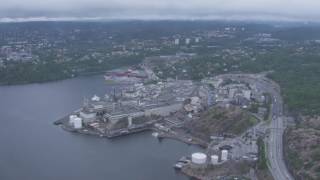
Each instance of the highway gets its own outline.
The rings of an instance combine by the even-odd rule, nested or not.
[[[250,84],[254,84],[259,91],[265,92],[271,94],[272,102],[270,111],[272,119],[269,126],[270,134],[266,142],[267,146],[267,153],[269,161],[269,168],[272,175],[275,180],[292,180],[294,179],[290,174],[285,164],[283,156],[283,137],[284,129],[286,128],[283,117],[283,102],[282,98],[280,94],[280,87],[274,82],[268,79],[263,76],[252,75],[248,74],[227,74],[218,76],[219,78],[226,79],[228,78],[233,80],[245,82]]]

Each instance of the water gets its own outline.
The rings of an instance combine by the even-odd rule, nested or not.
[[[148,132],[122,137],[110,140],[108,139],[69,133],[52,124],[55,120],[80,107],[84,97],[90,97],[94,94],[102,95],[109,91],[113,91],[111,87],[105,84],[101,76],[95,76],[93,77],[83,77],[50,83],[15,86],[0,86],[0,180],[69,180],[73,179],[84,180],[166,180],[174,179],[181,180],[189,178],[175,172],[172,166],[178,158],[184,155],[188,155],[193,152],[199,150],[199,148],[172,140],[165,140],[160,142]]]

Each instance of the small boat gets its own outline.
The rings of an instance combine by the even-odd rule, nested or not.
[[[176,169],[180,169],[178,170],[182,169],[185,164],[186,163],[179,162],[175,164],[174,167]]]

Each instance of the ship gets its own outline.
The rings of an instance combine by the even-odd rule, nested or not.
[[[142,82],[148,78],[149,77],[142,72],[135,70],[130,69],[123,71],[119,70],[117,71],[113,71],[107,72],[104,76],[106,82],[111,83],[131,83]]]

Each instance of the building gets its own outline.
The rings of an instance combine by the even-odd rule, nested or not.
[[[181,44],[180,43],[180,40],[178,38],[174,40],[174,44],[177,45]]]
[[[195,38],[195,43],[199,43],[200,42],[200,38],[198,37]]]
[[[188,45],[190,44],[191,40],[190,38],[186,38],[185,40],[185,44]]]
[[[79,117],[80,115],[80,117],[83,121],[83,123],[90,123],[96,120],[96,112],[92,112],[85,110],[84,111],[80,111]]]
[[[146,108],[145,113],[146,116],[155,115],[163,116],[167,116],[171,113],[175,112],[181,109],[182,107],[182,103],[172,103],[174,104],[169,104],[162,106],[158,106]]]

